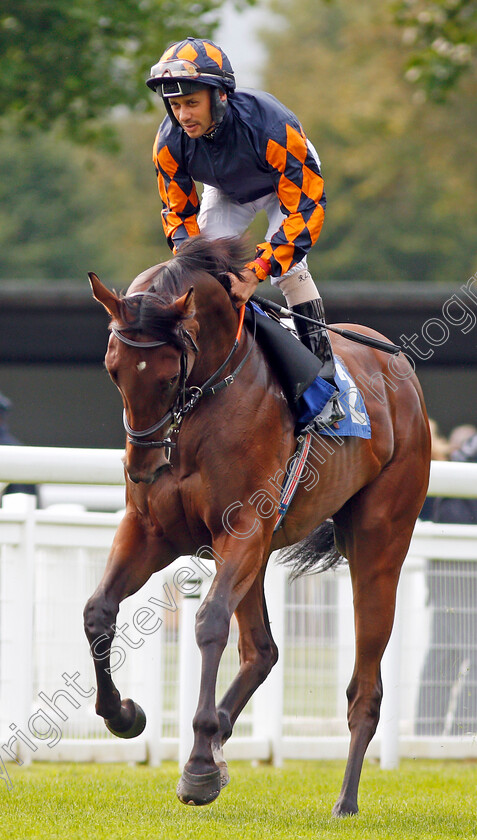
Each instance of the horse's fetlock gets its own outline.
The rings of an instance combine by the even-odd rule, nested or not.
[[[117,689],[113,689],[112,694],[106,701],[98,696],[98,698],[95,707],[96,714],[106,720],[112,719],[121,712],[121,698]]]
[[[219,719],[217,715],[206,712],[202,712],[198,711],[194,717],[193,722],[193,732],[202,734],[209,738],[213,737],[219,730]]]

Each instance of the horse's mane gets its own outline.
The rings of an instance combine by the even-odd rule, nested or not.
[[[227,237],[211,240],[200,235],[188,239],[180,248],[177,254],[169,261],[161,266],[154,280],[151,289],[158,293],[172,290],[176,297],[184,286],[184,280],[189,280],[191,272],[201,273],[205,272],[213,276],[230,293],[230,280],[227,273],[240,275],[247,259],[248,246],[243,238]]]
[[[239,276],[244,267],[247,256],[248,247],[244,239],[229,237],[211,241],[200,235],[187,240],[173,258],[157,267],[157,271],[151,277],[151,284],[146,291],[151,294],[125,296],[121,296],[121,318],[127,329],[147,334],[174,344],[183,350],[184,342],[182,334],[177,329],[184,316],[179,309],[174,307],[174,301],[183,294],[186,287],[194,285],[204,273],[211,275],[230,293],[230,285],[229,272]]]

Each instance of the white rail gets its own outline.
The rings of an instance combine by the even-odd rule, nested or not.
[[[122,462],[123,450],[82,449],[47,447],[14,446],[0,446],[0,482],[72,484],[119,485],[124,484],[124,475]],[[437,496],[472,498],[477,496],[477,464],[437,461],[433,461],[431,467],[429,495]]]
[[[25,500],[26,509],[15,509],[14,497],[0,512],[0,658],[1,737],[4,746],[11,736],[13,723],[28,735],[27,722],[38,708],[38,690],[51,697],[66,685],[60,680],[64,668],[81,673],[83,687],[92,687],[92,670],[81,628],[81,608],[98,579],[121,514],[35,510],[32,498]],[[316,621],[322,607],[309,601],[310,590],[323,583],[307,584],[304,600],[291,603],[284,568],[270,564],[266,591],[276,639],[284,656],[255,697],[252,708],[241,715],[245,723],[228,745],[229,758],[272,758],[277,764],[289,757],[344,757],[347,749],[345,688],[353,665],[352,595],[346,568],[332,576],[333,593],[324,605],[336,627],[328,644],[335,681],[327,690],[326,704],[336,693],[336,707],[321,725],[330,736],[310,734],[312,724],[302,698],[290,701],[290,682],[303,677],[302,659],[311,648],[310,633],[289,639],[295,615]],[[32,758],[59,760],[149,760],[155,764],[162,758],[185,757],[190,741],[190,704],[184,700],[198,696],[193,687],[174,686],[176,705],[167,698],[168,668],[189,676],[197,672],[197,650],[190,630],[199,599],[183,597],[176,591],[178,608],[162,611],[163,624],[159,633],[137,640],[139,650],[126,650],[127,660],[118,675],[118,684],[146,706],[149,723],[145,734],[133,744],[104,737],[90,700],[81,702],[77,724],[65,723],[65,734],[54,748],[44,741],[35,741],[35,752],[19,739],[19,754],[25,763]],[[381,756],[382,767],[396,766],[400,755],[477,757],[476,737],[415,737],[413,725],[417,687],[429,630],[430,614],[425,602],[427,560],[477,560],[477,527],[418,523],[400,585],[394,631],[383,660],[384,703],[378,732],[369,753]],[[77,450],[60,448],[0,447],[0,482],[121,485],[124,481],[120,450]],[[433,462],[429,495],[477,497],[477,465]],[[157,595],[178,568],[191,560],[183,557],[164,575],[154,576],[155,584],[125,602],[122,619],[131,622],[136,610],[144,608],[151,593]],[[305,679],[313,680],[314,660],[305,667]],[[166,661],[172,650],[175,663],[180,650],[180,669]],[[200,595],[203,599],[208,583],[206,575]]]
[[[120,450],[82,449],[51,447],[13,446],[0,446],[0,483],[69,484],[118,485],[124,484],[124,473],[121,459],[124,453]]]

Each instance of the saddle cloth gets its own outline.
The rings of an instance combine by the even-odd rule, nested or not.
[[[367,439],[371,438],[371,425],[362,394],[349,373],[344,363],[340,357],[335,356],[336,371],[335,376],[335,381],[339,391],[340,402],[346,413],[345,418],[337,424],[337,427],[319,429],[320,434],[344,437],[358,437]],[[310,422],[319,412],[314,411],[314,392],[316,388],[321,396],[321,385],[322,381],[319,376],[320,383],[313,383],[302,396],[301,401],[307,403],[308,410],[304,410],[299,420],[302,425]],[[330,385],[326,381],[324,385]]]

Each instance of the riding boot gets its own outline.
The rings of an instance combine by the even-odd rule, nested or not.
[[[321,361],[322,365],[319,375],[336,388],[336,392],[331,397],[314,421],[314,425],[318,427],[329,426],[340,421],[346,416],[338,398],[339,391],[336,387],[335,376],[336,371],[334,358],[327,330],[323,327],[312,324],[299,318],[293,318],[298,336],[304,345]],[[322,299],[318,298],[290,307],[293,313],[324,322],[325,318],[324,306]]]

